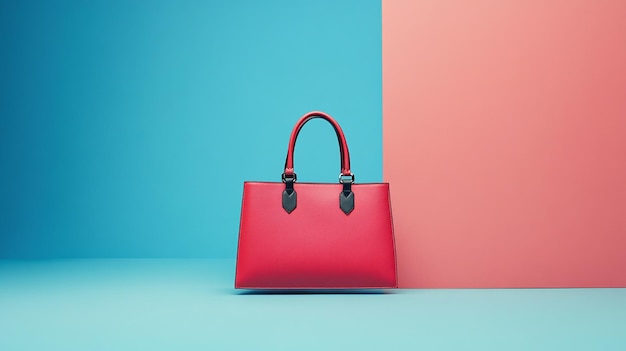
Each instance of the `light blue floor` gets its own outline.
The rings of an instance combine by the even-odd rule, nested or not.
[[[18,261],[0,261],[0,350],[345,350],[486,350],[626,350],[626,289],[416,290],[403,290],[378,294],[243,294],[232,288],[234,262],[214,260],[109,260]]]

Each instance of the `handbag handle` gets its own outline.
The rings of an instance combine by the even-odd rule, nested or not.
[[[348,148],[346,140],[342,130],[336,120],[326,113],[318,111],[312,111],[301,117],[292,130],[286,159],[284,172],[282,176],[283,182],[287,178],[292,178],[297,181],[297,177],[294,171],[294,164],[293,157],[295,148],[295,144],[299,133],[304,125],[309,121],[315,118],[321,118],[329,122],[335,130],[339,145],[341,156],[340,163],[341,171],[339,177],[340,183],[344,183],[345,179],[342,177],[350,177],[352,182],[354,182],[354,176],[350,170],[350,160]]]
[[[285,184],[285,188],[282,194],[282,208],[289,214],[295,210],[297,206],[297,193],[294,187],[297,177],[294,168],[293,156],[297,137],[303,126],[312,119],[317,118],[321,118],[329,122],[333,127],[337,135],[341,156],[341,172],[339,175],[339,181],[342,185],[342,190],[339,195],[339,207],[347,216],[353,211],[355,206],[355,196],[352,190],[352,184],[355,178],[353,173],[350,170],[350,161],[348,148],[346,140],[342,130],[338,123],[328,114],[318,111],[312,111],[301,117],[294,127],[291,134],[285,165],[285,169],[282,175],[282,180]]]

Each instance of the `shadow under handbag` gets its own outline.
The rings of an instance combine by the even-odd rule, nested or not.
[[[397,283],[395,247],[388,183],[355,184],[351,171],[348,147],[342,130],[337,122],[327,114],[315,111],[304,115],[296,124],[291,135],[282,182],[244,182],[236,268],[235,287],[247,289],[329,289],[396,288]],[[301,128],[312,118],[321,118],[329,122],[334,128],[338,138],[341,156],[341,170],[338,183],[298,183],[294,168],[293,157],[296,140]]]

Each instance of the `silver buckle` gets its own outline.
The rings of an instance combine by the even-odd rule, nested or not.
[[[347,179],[345,181],[343,177],[351,177],[350,179],[350,183],[354,183],[355,179],[355,175],[354,174],[346,175],[342,174],[344,173],[340,173],[339,176],[339,183],[343,184]]]
[[[293,179],[294,184],[297,180],[297,176],[294,172],[293,176],[286,177],[285,173],[283,173],[281,177],[282,178],[282,182],[286,182],[286,179],[289,178],[293,178]]]

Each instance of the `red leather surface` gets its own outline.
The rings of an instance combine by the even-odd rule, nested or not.
[[[339,207],[339,196],[343,186],[339,184],[295,183],[294,188],[297,193],[297,208],[289,215],[282,207],[282,193],[285,187],[284,183],[258,182],[245,182],[244,186],[235,283],[235,288],[275,288],[279,289],[300,288],[397,288],[395,252],[388,183],[368,184],[353,184],[352,189],[355,196],[355,208],[350,215],[344,214]]]
[[[301,117],[294,127],[291,134],[285,166],[285,175],[292,175],[294,172],[294,168],[293,155],[298,134],[306,122],[314,118],[322,118],[331,123],[337,134],[339,141],[339,145],[341,153],[341,174],[346,175],[351,175],[350,166],[350,160],[348,146],[343,132],[338,123],[329,115],[323,112],[318,111],[314,111],[308,113]]]

